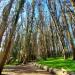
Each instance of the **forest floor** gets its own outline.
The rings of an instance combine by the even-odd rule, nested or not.
[[[12,66],[14,65],[10,66],[5,66],[3,71],[2,74],[3,75],[53,75],[48,72],[44,70],[42,70],[36,67],[31,63],[29,63],[25,65],[16,65]]]

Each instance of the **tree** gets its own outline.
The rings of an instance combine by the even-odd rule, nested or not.
[[[3,35],[8,26],[8,24],[7,23],[10,12],[12,5],[14,1],[15,0],[10,0],[10,2],[4,7],[2,17],[3,15],[2,21],[0,27],[0,43],[1,45],[2,37]]]
[[[3,69],[3,67],[5,63],[9,52],[10,52],[11,46],[13,40],[13,36],[15,32],[17,24],[17,23],[19,16],[20,11],[21,11],[24,4],[25,0],[20,0],[19,3],[19,7],[15,9],[17,10],[14,12],[16,12],[14,16],[13,17],[13,22],[11,31],[9,37],[7,44],[4,51],[5,51],[3,58],[3,59],[0,64],[0,75],[1,75],[1,73]]]
[[[45,28],[45,24],[44,20],[45,16],[44,18],[44,12],[43,14],[44,10],[43,12],[42,0],[39,0],[38,6],[39,16],[39,23],[38,27],[39,31],[39,39],[37,40],[39,40],[38,44],[39,44],[38,48],[39,46],[38,51],[39,52],[41,57],[45,60],[46,60],[47,54],[46,41]]]
[[[75,0],[70,0],[71,3],[74,8],[74,12],[75,10]]]

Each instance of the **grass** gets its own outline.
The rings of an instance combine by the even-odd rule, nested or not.
[[[70,72],[75,72],[75,61],[71,59],[70,58],[65,60],[62,58],[48,58],[46,61],[42,60],[38,61],[37,63],[44,65],[47,65],[49,67],[60,69],[62,68]]]
[[[3,65],[7,67],[12,66],[19,65],[21,63],[17,60],[16,61],[12,61],[8,64]]]

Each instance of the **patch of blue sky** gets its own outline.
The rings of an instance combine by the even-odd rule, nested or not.
[[[72,37],[75,37],[73,36],[73,32],[70,22],[69,24],[69,30],[71,34]]]
[[[70,7],[72,11],[75,9],[73,8],[71,3],[70,0],[66,0],[66,3],[69,4]]]
[[[70,0],[66,0],[67,3],[70,3]]]
[[[74,43],[75,46],[75,37],[73,41]]]
[[[50,11],[49,13],[48,8],[46,4],[44,8],[45,11],[44,11],[46,24],[48,24],[48,23],[50,20]]]
[[[61,13],[61,8],[59,3],[58,0],[56,0],[56,12],[58,19]]]
[[[46,24],[48,24],[50,20],[49,21],[50,17],[50,13],[47,5],[47,0],[43,0],[42,4],[44,13],[44,17],[45,17]]]
[[[39,14],[38,12],[38,8],[36,6],[35,9],[35,18],[38,18]]]
[[[27,3],[28,1],[31,5],[32,1],[33,0],[26,0]]]
[[[7,5],[10,0],[2,0],[0,3],[0,17],[2,14],[3,8]]]

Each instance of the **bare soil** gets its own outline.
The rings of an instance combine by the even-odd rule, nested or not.
[[[54,75],[52,74],[51,74],[48,72],[44,70],[40,69],[36,67],[31,63],[27,63],[29,64],[23,65],[12,66],[4,67],[3,73],[2,71],[2,75]]]

